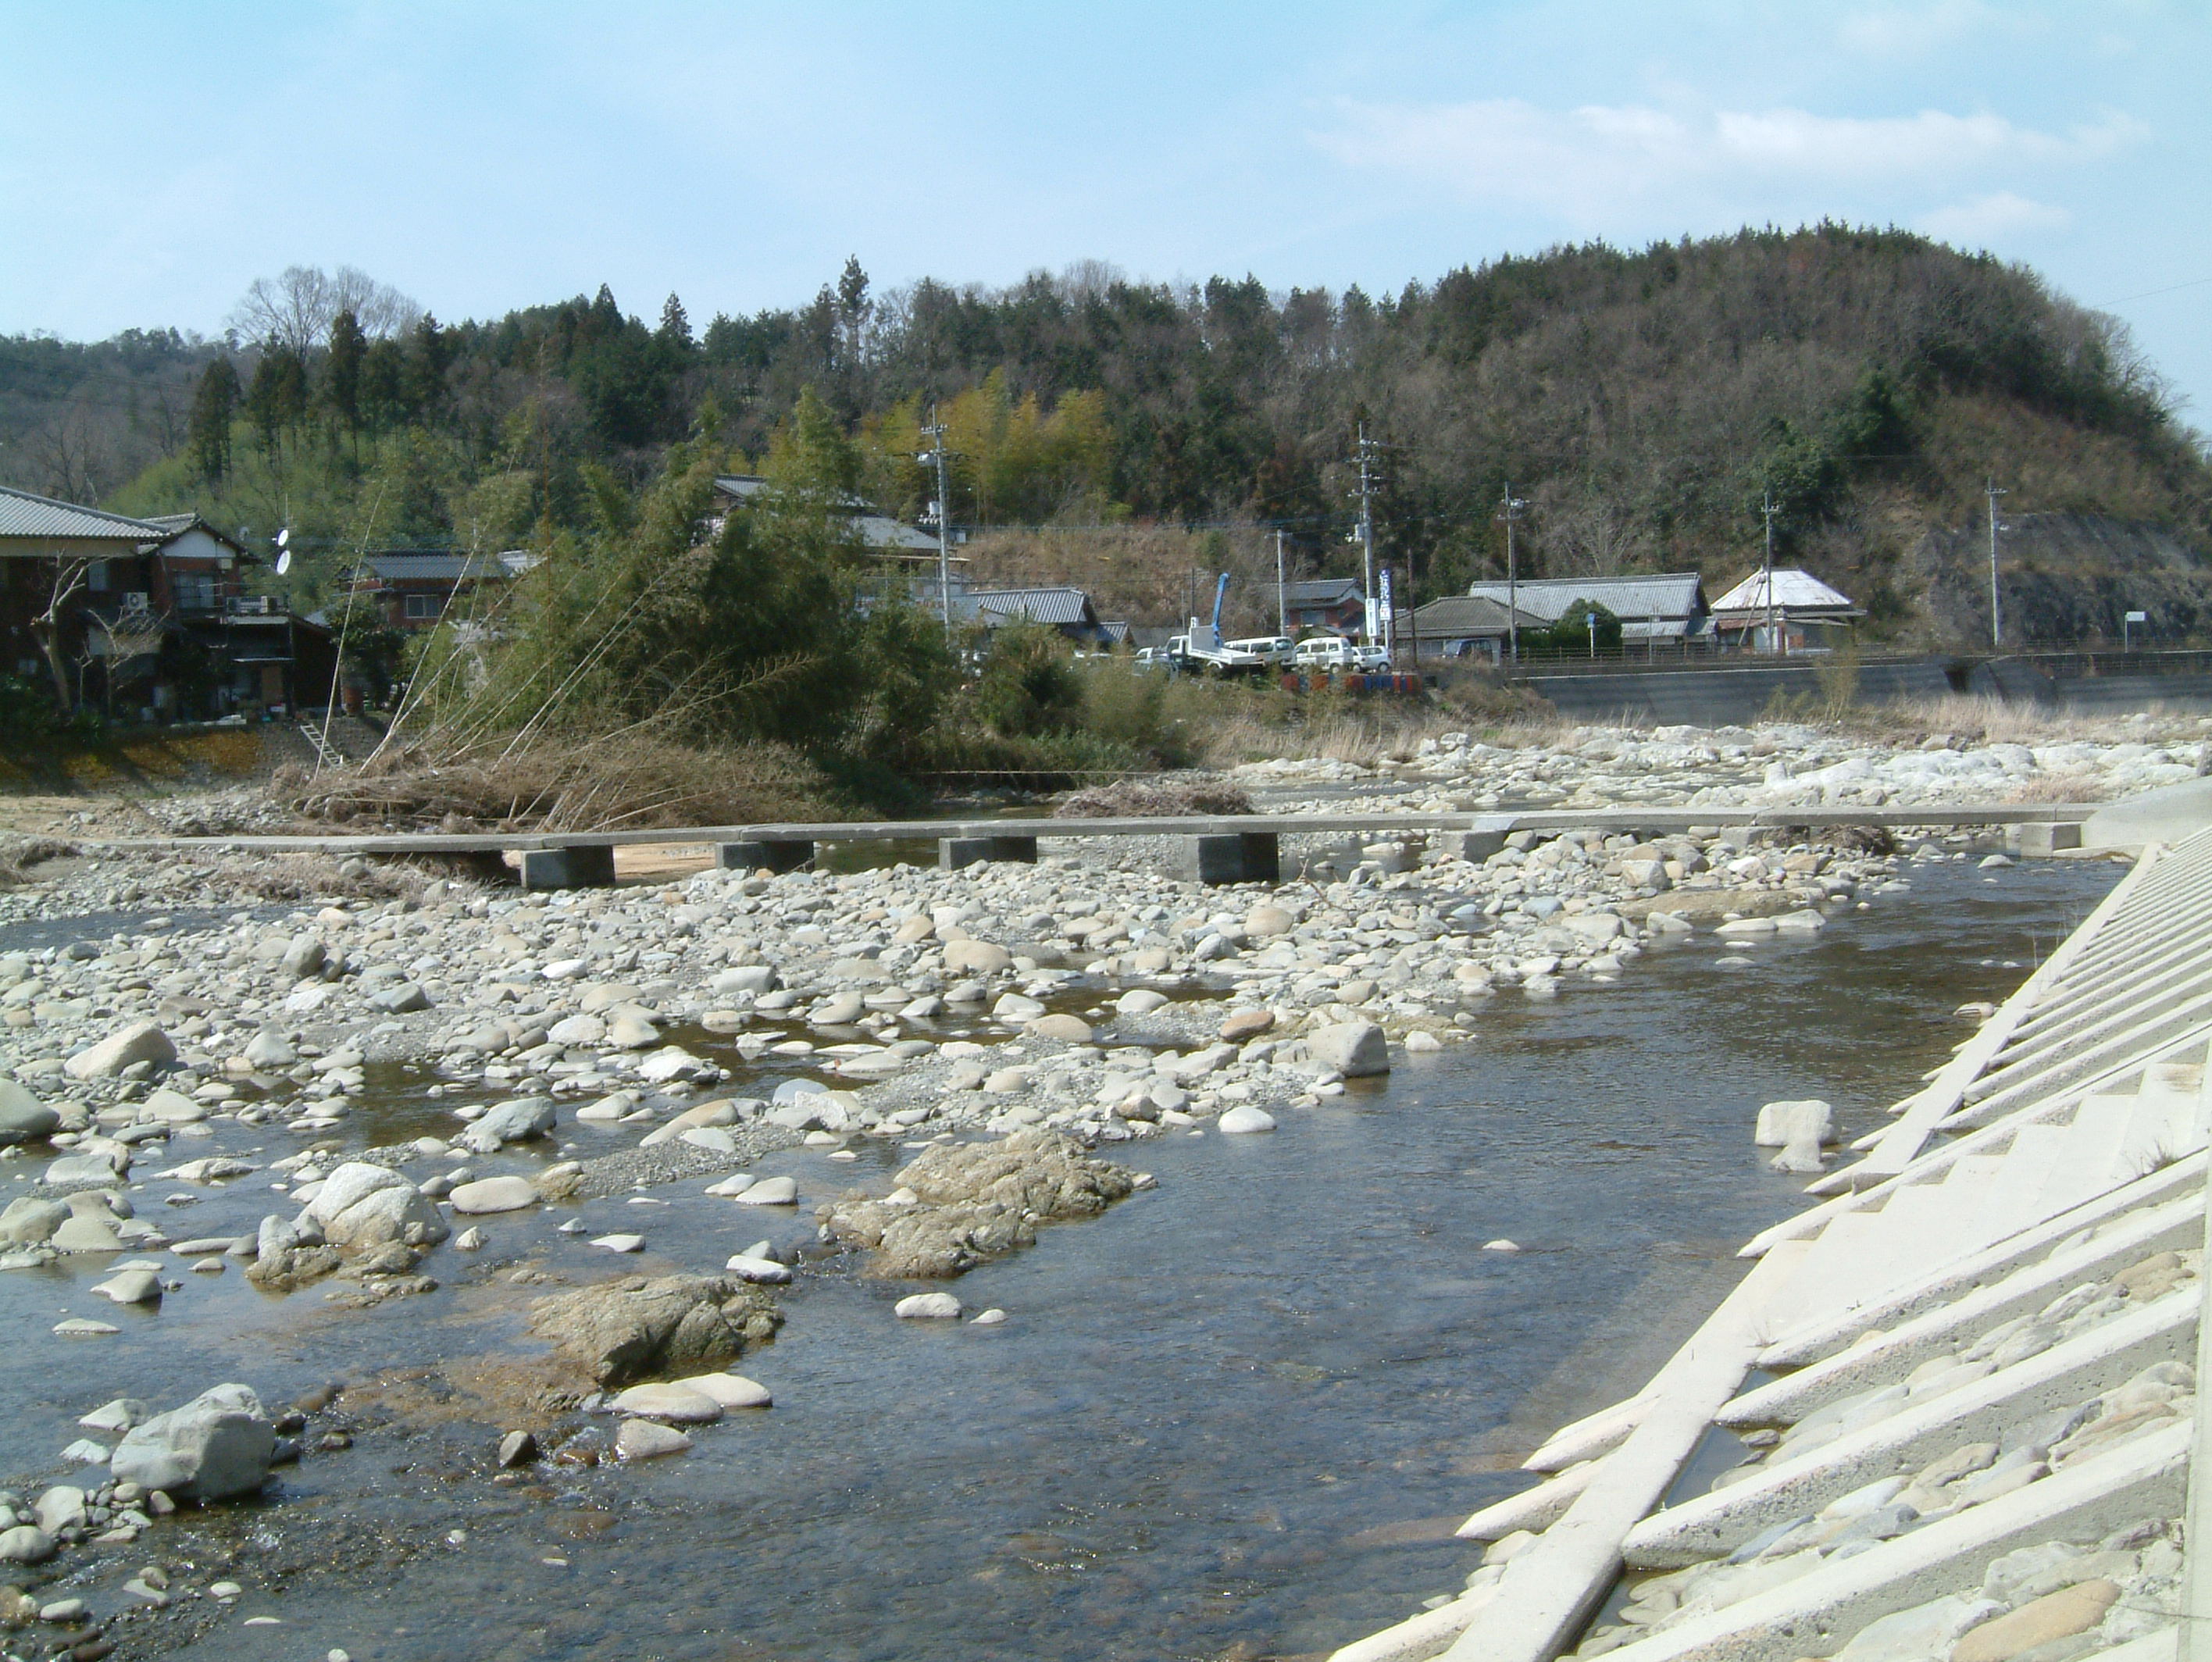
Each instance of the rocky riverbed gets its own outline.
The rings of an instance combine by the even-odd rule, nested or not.
[[[52,858],[0,901],[0,927],[99,916],[105,931],[0,955],[0,1172],[15,1192],[0,1221],[0,1265],[28,1277],[102,1271],[42,1344],[96,1347],[228,1283],[342,1319],[466,1283],[538,1335],[545,1359],[475,1398],[506,1435],[483,1451],[486,1469],[525,1472],[683,1454],[704,1427],[769,1399],[732,1366],[775,1333],[781,1286],[819,1267],[914,1283],[896,1313],[914,1319],[1003,1320],[931,1285],[1024,1248],[1054,1222],[1096,1216],[1146,1189],[1140,1147],[1164,1137],[1261,1136],[1422,1055],[1479,1044],[1502,998],[1546,1001],[1622,983],[1644,955],[1695,943],[1719,976],[1884,904],[1909,905],[1916,876],[1936,865],[2000,884],[2009,863],[1968,836],[1827,837],[1814,843],[1717,830],[1660,840],[1525,834],[1480,864],[1410,838],[1305,849],[1310,876],[1267,891],[1206,890],[1082,852],[1036,866],[702,876],[651,887],[528,896],[399,868],[106,852]],[[264,1409],[250,1385],[217,1376],[89,1410],[77,1480],[3,1495],[25,1593],[14,1615],[92,1651],[179,1600],[154,1580],[70,1609],[85,1552],[160,1534],[168,1504],[216,1497],[126,1472],[115,1442],[177,1403],[186,1419],[228,1414],[272,1465],[343,1457],[356,1428],[343,1394]],[[653,1214],[680,1191],[671,1225],[735,1234],[721,1274],[677,1273]],[[607,1268],[553,1266],[516,1243],[554,1219]],[[754,1162],[786,1149],[819,1163],[762,1178]],[[185,1588],[202,1606],[225,1597],[204,1575]],[[399,1400],[388,1380],[352,1400]],[[646,1221],[605,1227],[615,1204]]]

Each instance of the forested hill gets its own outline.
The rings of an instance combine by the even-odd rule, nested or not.
[[[2008,487],[2007,513],[2138,522],[2199,558],[2212,551],[2212,467],[2116,324],[2054,295],[2033,273],[1905,234],[1826,226],[1621,250],[1597,243],[1464,268],[1394,295],[1267,291],[1254,278],[1172,289],[1084,267],[994,292],[930,282],[879,294],[855,264],[804,307],[695,325],[673,295],[649,324],[600,294],[453,326],[386,306],[381,337],[324,316],[256,342],[71,349],[88,372],[73,395],[48,363],[44,392],[26,382],[30,359],[65,355],[58,343],[0,342],[0,469],[34,489],[100,484],[112,506],[140,512],[193,508],[264,533],[289,519],[299,544],[523,543],[550,526],[592,524],[608,489],[642,482],[671,442],[706,432],[740,464],[763,453],[804,388],[813,387],[860,440],[862,488],[893,513],[915,515],[931,492],[915,458],[931,407],[940,409],[956,457],[951,517],[1001,549],[1036,526],[1212,526],[1243,546],[1282,526],[1306,569],[1347,569],[1354,431],[1382,441],[1382,543],[1429,593],[1500,563],[1495,506],[1508,487],[1525,501],[1525,569],[1558,574],[1694,567],[1727,583],[1755,556],[1763,492],[1779,502],[1782,552],[1865,598],[1893,633],[1940,632],[1927,561],[1982,516],[1985,480]],[[100,422],[132,435],[99,478]],[[1181,565],[1192,555],[1172,538],[1121,535]],[[76,457],[68,478],[40,464],[59,449]],[[58,448],[47,435],[74,420],[81,440]]]

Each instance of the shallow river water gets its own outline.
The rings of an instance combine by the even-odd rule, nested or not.
[[[237,1275],[192,1276],[158,1314],[121,1313],[85,1293],[99,1262],[0,1277],[0,1317],[27,1340],[0,1354],[0,1471],[44,1482],[77,1413],[125,1392],[167,1405],[221,1379],[245,1379],[280,1403],[323,1380],[361,1381],[364,1425],[355,1447],[288,1469],[266,1502],[70,1564],[97,1608],[137,1565],[216,1543],[248,1591],[236,1608],[143,1632],[125,1654],[428,1662],[432,1659],[1193,1659],[1314,1656],[1413,1612],[1480,1561],[1450,1531],[1469,1511],[1525,1485],[1515,1464],[1551,1427],[1632,1392],[1741,1272],[1735,1246],[1801,1201],[1749,1144],[1753,1110],[1771,1097],[1825,1095],[1856,1136],[1972,1030],[1954,1007],[2004,996],[2118,877],[2117,865],[2042,863],[1985,874],[1968,862],[1911,868],[1911,893],[1881,896],[1806,944],[1753,947],[1751,968],[1721,969],[1710,935],[1632,964],[1619,986],[1491,1001],[1475,1039],[1315,1110],[1285,1110],[1272,1137],[1172,1136],[1102,1150],[1159,1179],[1102,1220],[1048,1229],[1036,1248],[953,1283],[969,1307],[1003,1307],[1005,1326],[894,1321],[889,1306],[908,1289],[817,1265],[785,1291],[783,1334],[738,1366],[775,1392],[775,1408],[701,1429],[690,1455],[638,1468],[555,1473],[510,1488],[489,1481],[496,1416],[409,1398],[388,1376],[412,1362],[521,1351],[518,1263],[586,1281],[615,1267],[558,1221],[647,1234],[640,1269],[708,1269],[759,1234],[808,1239],[814,1200],[889,1174],[902,1156],[876,1147],[844,1168],[797,1149],[762,1163],[798,1175],[805,1205],[773,1225],[686,1186],[487,1223],[492,1247],[474,1263],[445,1247],[423,1265],[446,1285],[362,1313],[332,1310],[314,1289],[273,1300]],[[173,1236],[244,1229],[276,1200],[255,1177],[161,1221]],[[64,1343],[44,1331],[65,1313],[118,1321],[118,1337]],[[177,1160],[245,1145],[241,1127],[174,1149]],[[142,1212],[162,1209],[158,1181],[137,1194]]]

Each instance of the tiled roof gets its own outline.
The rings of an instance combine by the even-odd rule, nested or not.
[[[179,527],[161,522],[133,519],[0,486],[0,537],[59,541],[104,541],[136,546],[166,537]]]
[[[1458,595],[1441,597],[1422,604],[1413,614],[1418,634],[1425,638],[1437,637],[1503,635],[1508,633],[1508,607],[1483,595]],[[1545,627],[1543,622],[1522,607],[1518,622],[1523,630]]]
[[[968,618],[988,617],[1007,620],[1024,617],[1042,624],[1097,624],[1089,596],[1082,590],[1072,587],[1033,587],[996,591],[974,591],[953,597],[954,609]]]
[[[1286,605],[1308,607],[1333,605],[1361,597],[1361,588],[1358,580],[1347,578],[1304,579],[1286,583],[1284,587],[1284,599]]]
[[[1626,625],[1659,621],[1662,633],[1681,633],[1683,625],[1702,617],[1705,610],[1698,573],[1655,575],[1522,579],[1518,583],[1514,602],[1522,612],[1550,622],[1555,621],[1576,601],[1587,599],[1605,607]],[[1485,580],[1471,585],[1468,593],[1505,604],[1510,586],[1504,581]]]

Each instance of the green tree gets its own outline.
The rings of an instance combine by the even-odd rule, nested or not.
[[[352,310],[340,310],[331,325],[325,372],[325,393],[331,409],[349,432],[359,433],[363,370],[368,348],[368,339]]]
[[[677,358],[687,357],[695,347],[687,313],[678,296],[672,291],[664,303],[656,339]]]
[[[1600,602],[1579,597],[1573,601],[1547,631],[1547,643],[1552,650],[1563,655],[1587,658],[1594,656],[1613,657],[1621,653],[1623,633],[1620,620]],[[1592,642],[1593,632],[1595,636],[1595,652]]]
[[[362,361],[358,404],[364,424],[374,433],[398,423],[406,416],[409,382],[406,350],[398,342],[390,339],[380,339],[368,345]]]
[[[275,459],[283,434],[297,431],[308,409],[308,379],[307,367],[299,354],[289,347],[271,347],[262,352],[245,398],[246,412],[258,434],[264,453]]]
[[[1084,687],[1073,665],[1068,643],[1054,630],[1026,622],[1004,628],[994,633],[974,698],[977,713],[990,728],[1002,737],[1034,737],[1064,730],[1073,724],[1084,706]]]
[[[201,478],[210,484],[220,483],[230,469],[232,427],[240,397],[240,382],[228,356],[215,359],[208,364],[197,385],[189,421],[188,443],[194,468]]]

